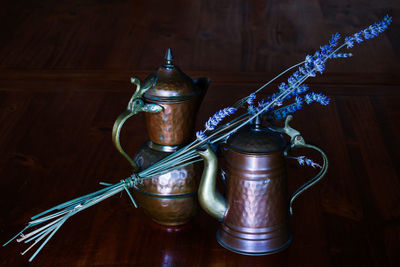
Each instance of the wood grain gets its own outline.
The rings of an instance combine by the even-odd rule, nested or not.
[[[352,33],[377,20],[387,13],[394,17],[393,25],[381,36],[354,49],[354,58],[328,64],[327,73],[309,81],[313,91],[326,91],[333,101],[325,108],[313,104],[296,114],[292,127],[301,130],[305,139],[322,147],[331,161],[326,179],[296,200],[292,219],[293,243],[284,251],[274,255],[258,257],[243,256],[227,251],[218,244],[215,235],[219,223],[202,211],[186,227],[166,229],[154,223],[139,209],[134,209],[126,193],[118,195],[72,218],[52,239],[30,266],[400,266],[400,82],[399,73],[400,23],[398,19],[400,3],[392,0],[384,1],[189,1],[45,1],[15,1],[4,3],[0,13],[0,178],[0,241],[4,242],[23,227],[30,217],[54,205],[101,188],[98,181],[115,182],[130,175],[130,166],[118,153],[111,141],[111,130],[114,120],[124,109],[134,89],[128,80],[133,74],[143,79],[161,64],[164,50],[172,46],[178,65],[192,77],[209,76],[211,84],[199,113],[195,128],[200,129],[203,123],[212,113],[244,96],[287,67],[299,61],[329,39],[331,32]],[[127,123],[121,137],[126,150],[133,154],[146,139],[144,118],[140,115]],[[14,243],[0,249],[0,266],[28,266],[28,257],[18,255],[26,246]],[[293,191],[315,173],[312,169],[299,168],[295,162],[288,162],[289,176],[289,192]],[[267,95],[275,91],[275,84],[262,93]]]

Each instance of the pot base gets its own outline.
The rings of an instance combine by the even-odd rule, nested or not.
[[[176,222],[168,222],[157,220],[153,218],[152,219],[155,223],[159,224],[168,228],[169,227],[178,227],[188,223],[190,220],[190,219],[188,220]]]
[[[293,238],[291,233],[286,243],[281,246],[277,248],[261,251],[254,252],[247,250],[241,250],[237,248],[234,248],[228,245],[221,240],[220,234],[220,230],[218,230],[216,234],[216,237],[219,244],[223,247],[235,253],[243,255],[254,256],[260,256],[274,254],[279,252],[285,249],[291,244]]]
[[[150,216],[153,221],[161,225],[168,227],[180,226],[186,224],[193,218],[196,213],[197,209],[197,198],[196,191],[188,193],[165,195],[150,193],[134,187],[135,197],[138,202],[140,207],[144,209],[144,212]]]

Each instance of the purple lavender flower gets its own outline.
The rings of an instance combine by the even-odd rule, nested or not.
[[[263,98],[258,102],[257,107],[254,107],[253,114],[254,114],[265,108],[268,105],[279,95],[278,93],[274,93],[273,95],[266,98]],[[281,101],[276,101],[273,106],[280,106],[282,105],[282,101],[280,100]],[[262,112],[265,113],[272,110],[273,108],[272,106]],[[286,98],[290,97],[291,96],[287,96]]]
[[[316,163],[312,160],[308,158],[307,158],[304,156],[298,156],[300,157],[296,157],[294,158],[298,161],[299,165],[303,166],[305,165],[310,166],[314,168],[322,168],[322,166],[320,164]]]
[[[316,72],[314,68],[310,66],[308,68],[308,73],[307,74],[311,77],[315,77],[316,76]]]
[[[312,92],[307,94],[304,97],[304,101],[308,104],[309,104],[315,101],[316,102],[320,103],[322,105],[328,105],[330,101],[330,99],[325,96],[325,95]]]
[[[334,33],[336,34],[333,34],[329,42],[330,47],[333,48],[337,46],[338,42],[339,38],[340,40],[340,34],[338,33]]]
[[[366,41],[367,40],[373,38],[374,36],[371,31],[367,28],[366,30],[365,28],[362,32],[363,35]]]
[[[311,55],[307,55],[305,59],[305,63],[312,63],[313,61],[313,57]]]
[[[211,117],[209,119],[205,124],[206,131],[207,130],[214,130],[217,125],[226,117],[230,115],[231,115],[237,111],[237,109],[232,107],[227,107],[217,112]]]
[[[320,49],[320,54],[325,57],[327,57],[332,53],[333,49],[333,47],[329,45],[323,45],[325,46],[321,46]]]
[[[288,89],[288,87],[283,81],[278,87],[279,90],[282,91],[286,91],[284,90]]]
[[[299,95],[300,93],[296,94],[296,98],[294,103],[284,107],[276,110],[272,112],[269,116],[270,119],[279,120],[285,119],[287,115],[292,114],[297,111],[301,109],[303,107],[303,103],[310,104],[313,102],[317,102],[321,104],[322,105],[328,105],[330,101],[330,99],[325,96],[326,95],[315,93],[316,92],[313,92],[309,93],[304,96],[304,101]],[[304,91],[308,89],[308,85],[304,85],[297,87],[300,88],[305,88]]]
[[[386,15],[382,20],[352,35],[345,38],[345,43],[347,47],[348,48],[352,48],[354,45],[354,41],[358,44],[364,41],[364,39],[367,40],[373,38],[377,36],[388,28],[392,21],[392,19],[390,16]]]
[[[297,83],[297,79],[293,76],[291,76],[288,78],[288,82],[289,86],[293,86]]]
[[[257,96],[253,93],[249,95],[246,101],[248,105],[252,105],[256,97]]]
[[[356,33],[353,35],[354,39],[357,44],[361,43],[363,40],[362,35],[359,31],[358,33]]]
[[[307,74],[306,68],[305,68],[302,66],[299,67],[299,72],[304,75]]]
[[[197,130],[196,135],[197,139],[202,140],[203,140],[208,137],[207,136],[202,130],[198,131]]]
[[[298,86],[297,86],[294,91],[293,94],[293,95],[297,96],[303,93],[309,89],[309,88],[306,84],[302,84]]]
[[[294,72],[292,76],[297,80],[300,80],[303,76],[299,70],[298,70]]]
[[[254,113],[255,109],[254,105],[253,104],[254,100],[256,99],[256,95],[253,93],[251,94],[250,94],[246,100],[246,101],[248,105],[248,110],[250,113]]]
[[[293,113],[302,108],[303,99],[299,96],[296,96],[295,102],[294,103],[279,109],[274,111],[269,117],[271,119],[280,120],[286,118],[286,116]]]
[[[325,63],[326,59],[317,58],[314,62],[315,70],[321,73],[322,74],[325,68]]]
[[[352,48],[354,45],[354,38],[350,36],[346,37],[345,38],[345,43],[347,47],[348,48]]]
[[[351,53],[335,53],[331,55],[330,54],[330,58],[346,58],[351,57],[354,55]]]
[[[262,99],[258,102],[257,108],[256,106],[254,112],[256,113],[263,109],[266,106],[270,104],[268,103],[272,102],[268,100],[264,98]],[[269,110],[273,109],[271,108],[267,109]]]
[[[325,63],[328,58],[329,55],[333,52],[333,48],[336,47],[340,38],[340,34],[337,33],[332,35],[332,37],[329,41],[329,45],[325,45],[320,47],[320,50],[317,50],[313,56],[309,55],[307,55],[305,59],[305,63],[303,66],[299,67],[299,72],[303,74],[304,75],[308,75],[312,77],[316,76],[316,72],[320,72],[322,74],[325,68]]]

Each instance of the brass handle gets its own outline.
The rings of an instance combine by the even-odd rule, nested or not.
[[[323,164],[321,169],[318,174],[311,179],[296,190],[290,199],[289,210],[291,215],[293,215],[292,205],[294,200],[302,193],[316,183],[322,179],[326,173],[328,168],[328,159],[326,155],[323,150],[316,146],[315,145],[307,144],[306,143],[300,133],[300,132],[290,127],[289,122],[293,119],[293,115],[288,115],[285,121],[285,127],[270,126],[269,129],[278,132],[284,133],[290,136],[291,139],[290,144],[286,150],[285,149],[284,155],[287,156],[288,151],[295,148],[310,148],[315,150],[319,152],[323,159]]]
[[[134,115],[140,112],[148,112],[155,113],[159,112],[163,110],[163,106],[156,104],[147,104],[143,102],[142,96],[146,91],[154,86],[156,82],[156,78],[152,78],[146,85],[142,87],[139,79],[135,77],[131,78],[131,83],[136,84],[136,91],[132,96],[127,106],[126,111],[119,115],[114,124],[112,132],[112,139],[114,144],[116,148],[128,161],[132,165],[134,172],[138,172],[139,168],[132,158],[124,151],[120,143],[120,132],[125,121]]]

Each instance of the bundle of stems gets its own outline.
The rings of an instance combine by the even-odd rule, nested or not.
[[[116,184],[100,183],[107,186],[100,190],[61,204],[34,216],[25,228],[2,246],[4,246],[13,241],[28,243],[33,242],[22,254],[24,254],[36,245],[43,241],[28,261],[32,261],[63,224],[72,216],[116,194],[125,190],[136,208],[137,206],[128,189],[140,184],[145,179],[149,179],[193,163],[201,161],[198,150],[203,150],[209,145],[225,142],[233,133],[249,123],[258,116],[268,113],[273,114],[275,108],[293,96],[297,98],[295,103],[299,108],[300,96],[309,88],[302,85],[307,78],[316,76],[316,72],[322,73],[325,67],[325,63],[328,59],[350,57],[351,53],[337,53],[345,47],[350,48],[355,44],[376,36],[385,30],[391,22],[391,18],[387,15],[383,20],[374,24],[359,32],[345,38],[343,44],[337,47],[340,34],[334,34],[328,45],[323,46],[312,56],[308,55],[305,60],[296,64],[282,72],[249,95],[239,100],[231,107],[226,108],[214,114],[206,124],[206,130],[198,132],[197,139],[146,169],[132,175]],[[279,92],[274,94],[270,97],[259,102],[257,108],[252,105],[255,95],[284,74],[297,67],[300,68],[288,80],[288,85],[281,84]],[[247,111],[226,123],[218,126],[221,121],[239,108],[243,108],[247,102],[248,106]],[[325,98],[314,93],[310,95],[306,95],[304,99],[311,99],[325,104]],[[287,109],[291,114],[297,109]],[[284,108],[279,108],[281,113]],[[24,233],[30,229],[30,233]]]

